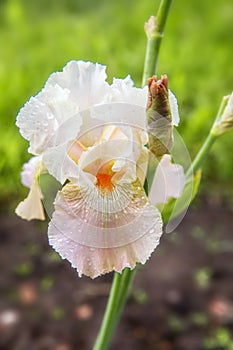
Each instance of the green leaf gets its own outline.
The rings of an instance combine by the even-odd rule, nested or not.
[[[201,176],[201,170],[198,170],[193,176],[188,178],[181,196],[178,198],[172,198],[162,207],[157,208],[160,209],[162,214],[162,216],[164,223],[166,223],[170,220],[175,218],[188,208],[188,207],[195,197],[199,187]]]

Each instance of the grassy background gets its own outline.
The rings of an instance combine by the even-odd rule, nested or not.
[[[22,165],[30,156],[27,152],[28,144],[19,134],[15,124],[15,117],[19,109],[31,95],[36,94],[42,87],[50,73],[63,67],[68,60],[75,59],[96,61],[108,65],[109,82],[113,76],[124,77],[130,73],[136,84],[140,87],[146,41],[143,28],[145,22],[151,14],[155,14],[160,1],[142,0],[99,0],[95,1],[91,0],[0,0],[0,38],[1,42],[0,61],[0,89],[1,93],[0,104],[1,132],[0,145],[0,189],[3,200],[13,203],[24,190],[20,183],[20,170]],[[171,88],[179,100],[181,119],[179,129],[193,158],[205,138],[213,121],[222,96],[230,93],[232,89],[233,71],[232,59],[233,13],[232,0],[174,0],[167,25],[159,62],[158,74],[168,73]],[[214,147],[206,164],[202,191],[217,196],[232,196],[232,132],[222,137]]]

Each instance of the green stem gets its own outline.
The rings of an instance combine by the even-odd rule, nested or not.
[[[192,175],[196,173],[196,171],[200,169],[210,150],[212,146],[216,140],[219,136],[220,135],[214,134],[213,130],[215,125],[216,120],[221,116],[226,106],[227,101],[225,97],[223,97],[214,123],[212,127],[210,132],[201,148],[195,158],[190,167],[187,171],[186,173],[186,177],[187,179]]]
[[[136,274],[136,269],[135,267],[132,271],[128,268],[127,267],[124,271],[124,276],[123,274],[121,288],[118,298],[118,311],[117,309],[118,315],[118,319],[120,316],[122,311],[128,295],[128,293],[133,282],[135,274]]]
[[[120,294],[121,284],[125,271],[125,269],[122,274],[122,276],[118,273],[114,273],[114,277],[107,305],[104,316],[99,333],[96,340],[93,350],[101,350],[106,349],[109,343],[116,324],[116,312],[118,296]]]
[[[108,301],[103,320],[93,350],[105,350],[107,349],[114,331],[116,327],[125,303],[136,272],[136,267],[133,271],[126,267],[121,274],[115,272],[113,282]],[[143,82],[142,87],[146,84],[148,78],[154,74],[161,42],[166,21],[170,6],[172,0],[162,0],[157,15],[157,28],[152,39],[148,37],[146,55],[144,66]],[[148,190],[145,186],[145,193],[148,194]]]
[[[122,311],[131,285],[135,274],[137,269],[132,270],[125,268],[120,276],[120,274],[115,272],[108,302],[104,316],[99,333],[94,346],[93,350],[102,350],[107,349],[108,346]]]
[[[164,29],[168,15],[172,0],[162,0],[160,4],[158,12],[156,18],[151,17],[145,27],[147,38],[146,56],[145,57],[144,69],[142,82],[142,86],[146,86],[148,78],[152,76],[156,73],[156,69],[159,52],[160,47],[163,36]]]
[[[200,169],[210,150],[213,144],[217,138],[216,136],[210,133],[209,134],[201,148],[195,158],[191,165],[186,174],[187,179],[188,178],[193,174],[199,169]]]

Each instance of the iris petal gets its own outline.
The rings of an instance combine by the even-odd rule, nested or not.
[[[55,202],[55,211],[49,226],[48,234],[50,243],[58,252],[62,257],[68,259],[73,266],[77,268],[79,275],[85,274],[93,278],[109,271],[114,270],[119,272],[126,267],[134,267],[136,263],[145,263],[157,245],[162,232],[162,223],[160,213],[154,206],[149,203],[142,187],[139,181],[136,181],[132,184],[117,185],[114,190],[107,195],[102,195],[100,191],[96,188],[91,190],[87,188],[80,188],[68,183],[58,195]],[[97,256],[97,261],[92,257]]]

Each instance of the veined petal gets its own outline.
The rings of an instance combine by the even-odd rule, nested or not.
[[[166,203],[170,197],[177,198],[181,195],[183,189],[185,184],[185,178],[184,171],[182,166],[178,164],[172,164],[170,155],[165,154],[160,161],[156,170],[155,174],[150,191],[149,195],[149,199],[152,204],[156,205],[160,203]]]
[[[138,180],[135,183],[116,186],[114,190],[107,195],[102,195],[96,188],[91,190],[77,187],[70,183],[64,187],[55,200],[55,211],[50,222],[48,232],[50,244],[55,248],[62,257],[68,259],[77,270],[80,276],[84,274],[93,278],[113,270],[120,272],[126,267],[134,268],[136,263],[140,263],[144,264],[158,244],[162,231],[162,223],[159,211],[152,205],[148,203],[146,196],[142,187]]]
[[[51,236],[54,234],[54,227],[49,230],[50,237],[49,241],[55,250],[60,254],[62,258],[70,261],[72,267],[77,269],[79,277],[85,275],[94,278],[112,271],[120,273],[127,267],[133,269],[134,269],[137,263],[145,264],[159,243],[160,238],[162,231],[160,226],[158,223],[155,228],[151,229],[151,233],[147,232],[145,236],[125,246],[112,248],[94,248],[82,245],[65,236],[59,231],[56,232],[56,238]]]
[[[86,109],[96,104],[102,103],[108,98],[107,95],[110,91],[109,85],[106,81],[106,67],[97,63],[86,62],[82,61],[75,61],[71,61],[64,67],[62,72],[57,72],[52,74],[49,78],[46,85],[58,85],[61,87],[69,90],[71,94],[73,100],[75,100],[80,110]]]

